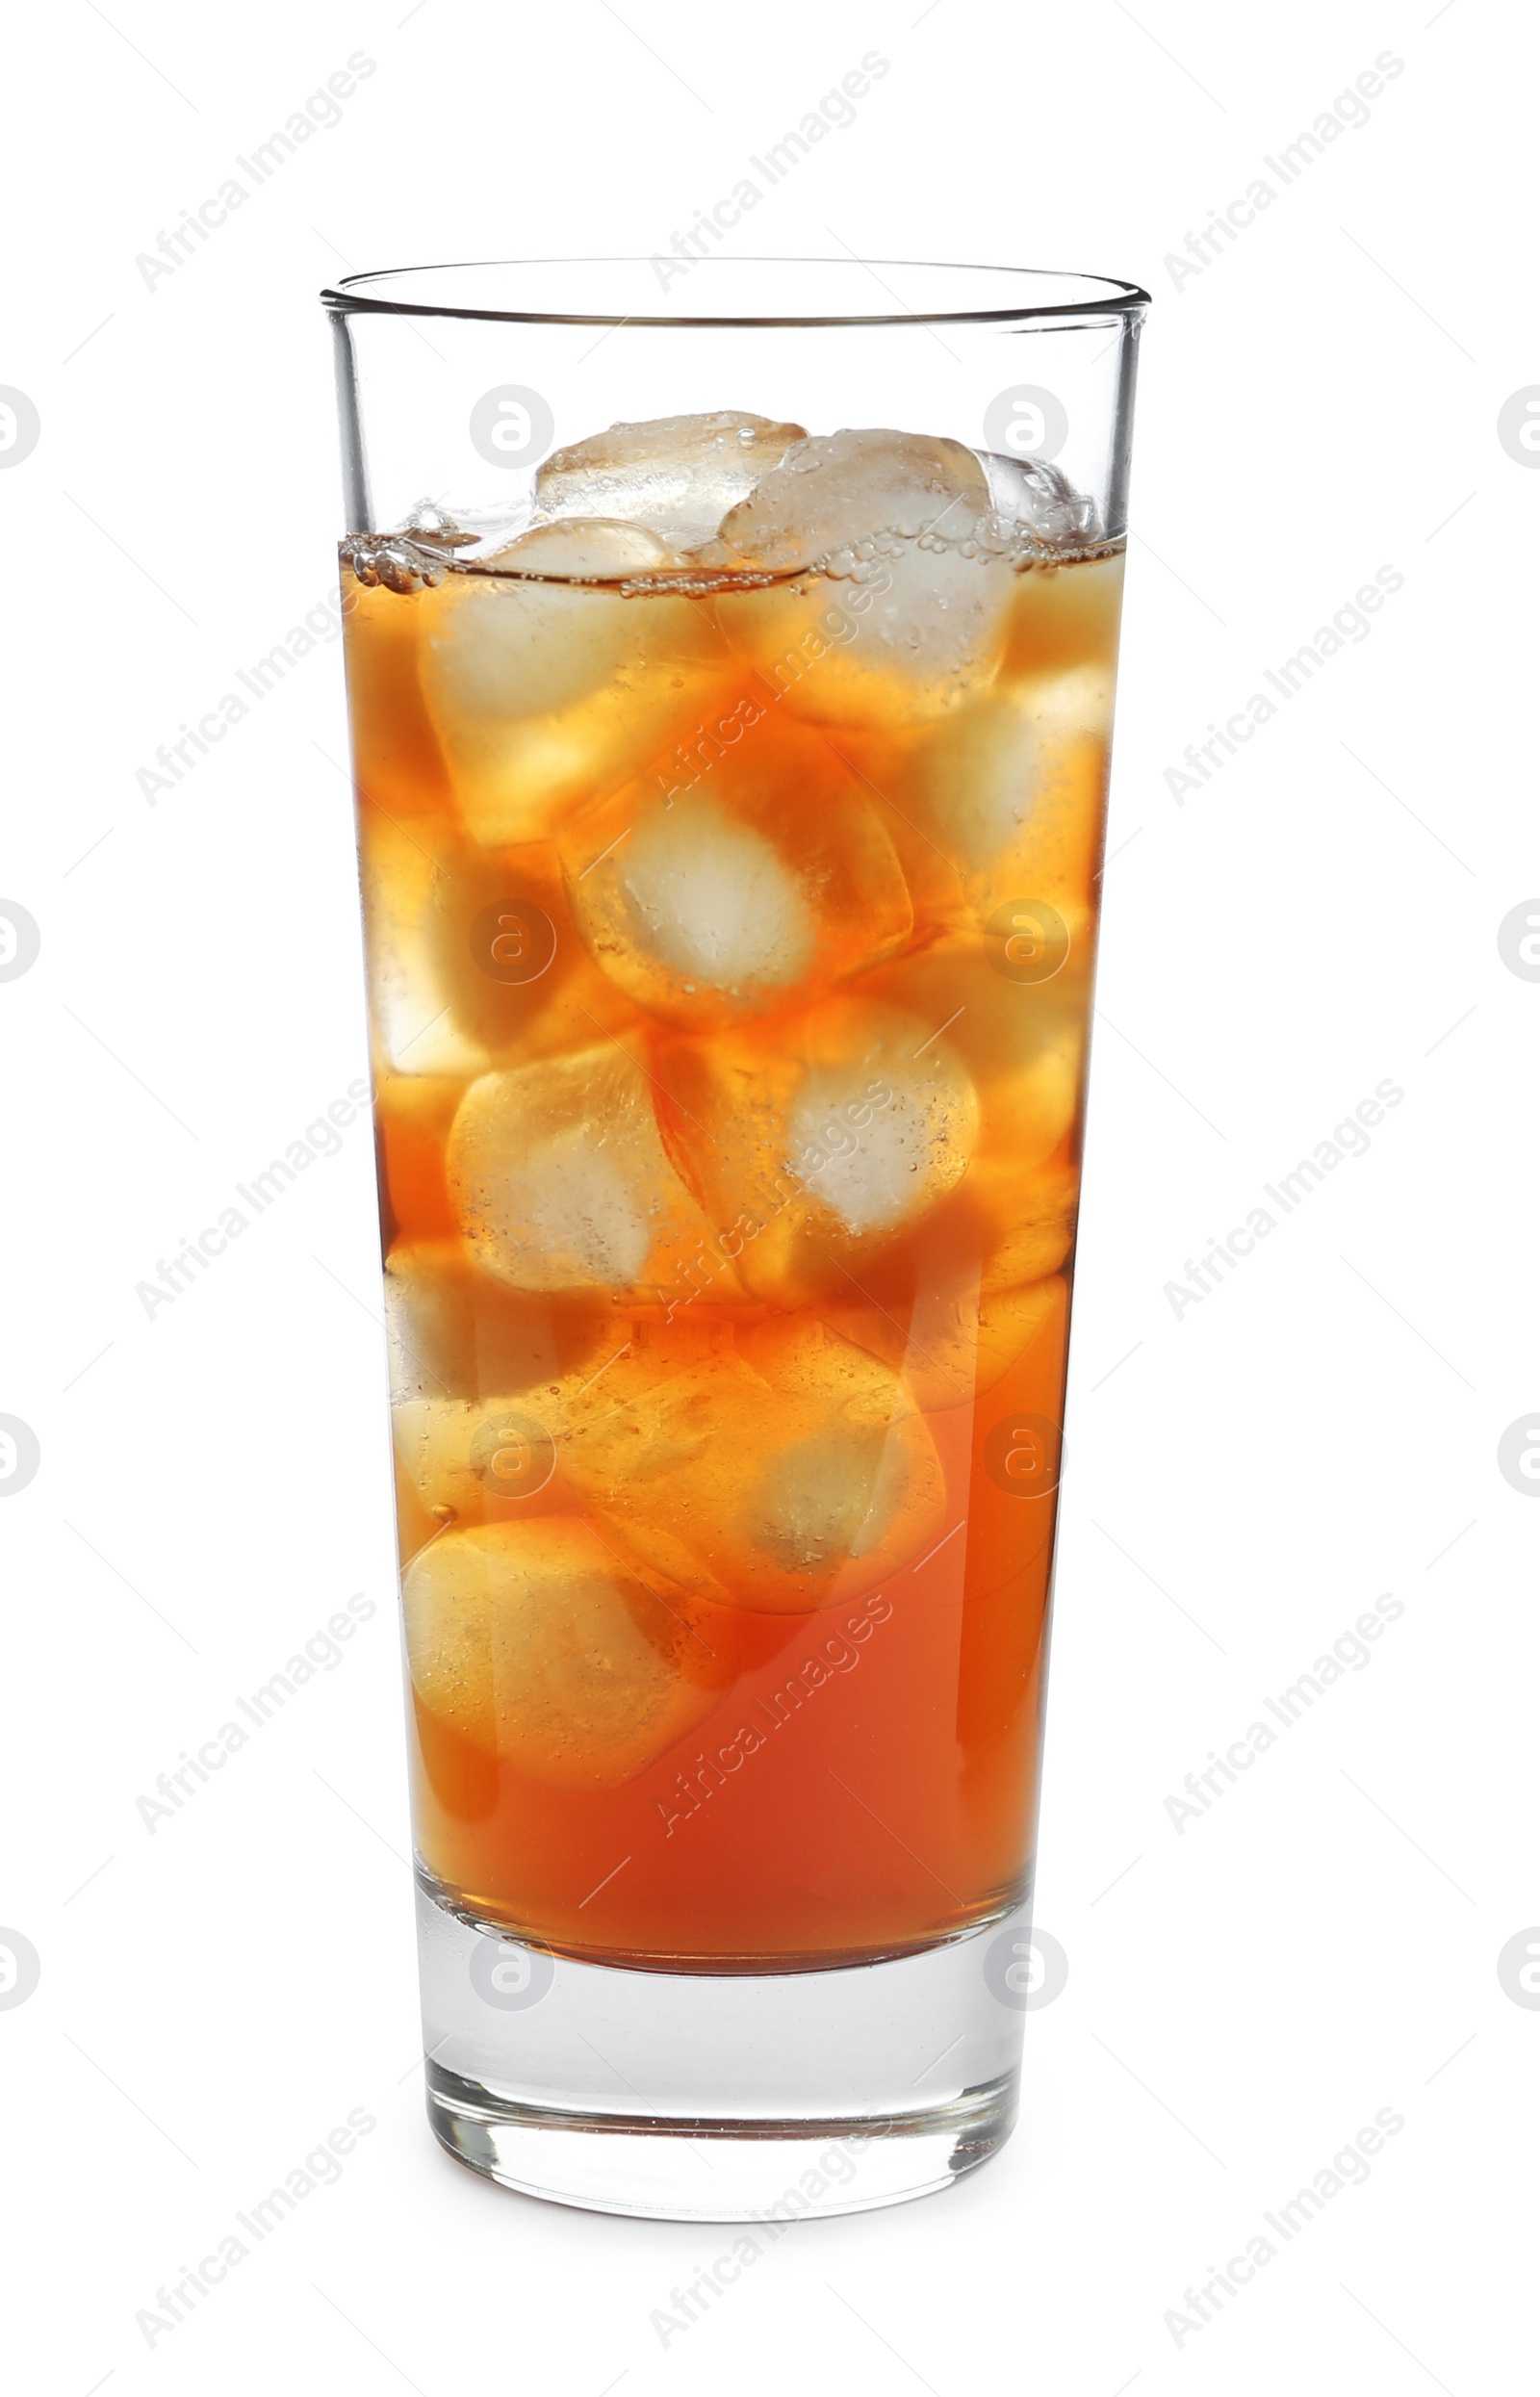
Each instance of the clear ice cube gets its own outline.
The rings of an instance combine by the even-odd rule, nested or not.
[[[802,1612],[862,1593],[932,1537],[945,1510],[944,1479],[928,1429],[897,1374],[814,1321],[804,1320],[744,1331],[736,1344],[679,1368],[659,1357],[652,1371],[605,1376],[574,1404],[561,1466],[596,1515],[654,1569],[719,1605],[771,1612]]]
[[[997,533],[981,537],[991,518],[989,490],[976,454],[952,441],[878,430],[843,432],[799,445],[722,524],[720,539],[748,565],[799,573],[795,580],[731,596],[720,617],[735,648],[763,677],[789,712],[825,724],[892,726],[930,720],[990,687],[1004,651],[1014,573]]]
[[[686,595],[628,595],[601,580],[533,580],[534,573],[558,574],[557,558],[582,559],[558,571],[591,578],[603,571],[602,546],[616,578],[631,575],[650,537],[631,525],[586,526],[576,539],[569,527],[535,528],[499,555],[497,572],[450,578],[427,598],[421,650],[421,684],[461,815],[475,840],[487,847],[502,847],[548,838],[565,807],[621,784],[697,714],[725,660],[724,646],[707,614]]]
[[[979,1108],[972,1077],[942,1025],[865,998],[827,1000],[765,1038],[744,1029],[666,1045],[658,1072],[668,1091],[670,1137],[748,1288],[762,1297],[792,1305],[839,1283],[843,1271],[915,1226],[962,1181],[978,1137]]]
[[[731,719],[732,744],[704,748],[692,781],[675,789],[660,776],[644,777],[576,819],[563,843],[570,909],[594,957],[614,981],[652,1012],[676,1021],[707,1023],[764,1009],[794,989],[804,997],[865,970],[907,941],[913,921],[908,888],[877,802],[824,741],[768,720],[763,706],[749,701],[750,719]]]
[[[620,1788],[669,1749],[709,1710],[717,1693],[710,1677],[717,1653],[691,1624],[679,1593],[658,1591],[638,1566],[622,1563],[592,1529],[569,1516],[451,1530],[421,1552],[403,1574],[402,1592],[410,1674],[418,1703],[448,1730],[535,1779],[572,1790]]]
[[[1089,935],[1094,907],[1112,719],[1112,666],[1088,663],[1025,679],[1003,680],[990,694],[935,725],[892,775],[894,800],[957,866],[972,918],[986,924],[1010,904],[1047,903],[1059,913],[1075,942]]]
[[[989,487],[976,454],[954,441],[888,430],[847,430],[797,443],[757,488],[720,522],[720,538],[748,563],[777,570],[853,563],[864,545],[882,534],[911,540],[930,533],[959,541],[990,504]]]
[[[736,411],[724,411],[618,425],[554,453],[536,476],[536,505],[545,516],[607,516],[648,526],[681,550],[711,540],[721,521],[805,435],[802,427]]]
[[[685,1287],[684,1267],[709,1228],[664,1151],[655,1121],[649,1074],[614,1043],[483,1076],[468,1089],[451,1127],[448,1151],[449,1185],[467,1242],[482,1270],[516,1288],[533,1292],[671,1296]]]

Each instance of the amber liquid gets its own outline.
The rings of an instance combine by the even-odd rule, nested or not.
[[[394,1285],[398,1514],[412,1671],[417,1843],[429,1874],[464,1909],[576,1955],[728,1971],[887,1955],[926,1945],[1012,1902],[1028,1871],[1034,1826],[1081,1118],[1121,558],[989,570],[987,635],[969,673],[920,692],[836,585],[499,588],[463,571],[410,593],[345,581],[388,1282]],[[524,624],[611,664],[593,685],[500,716],[498,657],[528,667]],[[751,840],[691,887],[695,950],[632,902],[644,866],[663,906],[725,825]],[[770,854],[746,919],[756,970],[734,983],[710,961],[739,936],[732,873]],[[467,610],[502,608],[481,666],[464,667]],[[627,1175],[652,1195],[628,1215]]]

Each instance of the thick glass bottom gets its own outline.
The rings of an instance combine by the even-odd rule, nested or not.
[[[419,1892],[420,1939],[429,2119],[448,2152],[492,2179],[530,2195],[596,2210],[683,2220],[764,2223],[771,2237],[791,2221],[869,2209],[943,2189],[996,2152],[1014,2123],[1023,2006],[1014,1961],[1028,1931],[1023,1911],[917,1954],[852,1968],[772,1973],[690,1973],[627,1970],[559,1957],[475,1923]]]

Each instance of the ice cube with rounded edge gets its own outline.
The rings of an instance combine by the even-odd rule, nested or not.
[[[367,806],[359,811],[360,881],[371,960],[370,999],[374,1050],[379,1068],[403,1074],[470,1076],[485,1070],[489,1054],[477,1031],[452,1010],[443,986],[441,918],[447,906],[472,914],[491,900],[498,881],[489,860],[446,825],[402,824]]]
[[[452,1530],[419,1553],[402,1575],[402,1597],[411,1682],[419,1704],[448,1729],[530,1778],[572,1790],[621,1788],[683,1737],[715,1702],[722,1671],[678,1593],[660,1589],[639,1565],[623,1565],[589,1526],[558,1516]]]
[[[1007,542],[1032,550],[1074,549],[1100,539],[1100,524],[1094,501],[1078,492],[1060,468],[1051,462],[1013,457],[998,452],[981,451],[976,453],[988,484],[990,509],[998,520],[998,535]]]
[[[539,1391],[511,1399],[464,1400],[427,1397],[401,1400],[391,1408],[395,1450],[421,1505],[438,1526],[519,1519],[574,1510],[574,1492],[556,1470],[556,1445],[546,1393]]]
[[[553,1403],[567,1375],[582,1375],[595,1362],[602,1317],[596,1307],[516,1294],[479,1272],[461,1240],[416,1241],[394,1250],[385,1266],[385,1298],[394,1447],[420,1504],[440,1528],[451,1520],[480,1521],[500,1513],[543,1512],[572,1502],[554,1472]]]
[[[726,514],[745,499],[793,444],[806,440],[804,427],[734,410],[621,424],[556,451],[540,469],[536,478],[536,505],[547,517],[602,516],[646,525],[682,550],[709,541]]]
[[[692,1308],[671,1325],[661,1307],[619,1313],[586,1302],[518,1294],[479,1273],[461,1241],[424,1241],[395,1251],[386,1265],[386,1302],[396,1450],[421,1506],[441,1525],[451,1519],[475,1522],[571,1509],[576,1501],[558,1463],[581,1402],[588,1410],[719,1352],[732,1336],[716,1308]]]
[[[397,826],[372,815],[360,830],[366,913],[371,931],[375,1044],[380,1066],[400,1074],[473,1076],[513,1054],[525,1059],[591,1044],[597,1033],[619,1030],[626,1012],[610,980],[596,967],[570,918],[555,846],[531,842],[511,853],[488,853],[444,823]]]
[[[649,1074],[616,1043],[572,1054],[485,1075],[469,1088],[455,1118],[448,1145],[449,1186],[469,1247],[484,1271],[514,1287],[536,1292],[675,1296],[684,1286],[687,1263],[710,1229],[658,1139]]]
[[[824,1327],[774,1320],[743,1335],[742,1351],[775,1394],[779,1434],[755,1460],[755,1474],[740,1522],[751,1550],[777,1569],[781,1584],[810,1584],[826,1606],[861,1594],[935,1538],[947,1510],[945,1478],[928,1428],[899,1378]],[[769,1589],[761,1571],[751,1586]]]
[[[668,1136],[712,1222],[732,1241],[739,1276],[756,1295],[792,1306],[839,1282],[847,1267],[881,1250],[924,1219],[962,1180],[978,1136],[979,1111],[972,1077],[937,1024],[864,998],[835,998],[761,1036],[745,1029],[666,1044],[659,1052],[658,1074],[667,1092]]]
[[[721,520],[719,538],[749,563],[779,571],[853,561],[862,544],[882,532],[910,540],[936,531],[957,539],[991,503],[988,481],[976,453],[948,439],[883,429],[840,430],[832,435],[797,442],[747,498]]]
[[[981,539],[991,499],[975,453],[953,441],[886,431],[844,431],[800,445],[722,525],[720,538],[748,564],[796,573],[796,579],[762,589],[723,593],[718,600],[719,621],[735,650],[769,682],[788,712],[829,725],[904,725],[944,714],[991,685],[1004,652],[1014,574],[997,532]]]
[[[561,1379],[594,1363],[612,1320],[602,1305],[519,1292],[482,1272],[465,1242],[457,1238],[422,1239],[396,1247],[386,1260],[384,1285],[390,1379],[394,1400],[510,1400],[528,1392],[549,1398]]]
[[[1079,1197],[1079,1169],[1067,1143],[1036,1166],[1024,1166],[1001,1155],[978,1163],[962,1200],[970,1236],[979,1239],[984,1252],[980,1287],[987,1293],[1009,1290],[1060,1272],[1074,1243]]]
[[[764,1010],[793,992],[807,997],[865,970],[907,941],[913,922],[908,887],[877,802],[823,739],[775,722],[751,699],[749,715],[735,714],[731,745],[721,746],[693,783],[677,792],[645,776],[576,819],[562,844],[571,912],[595,958],[612,979],[651,1012],[680,1023],[711,1023]]]
[[[981,1115],[975,1151],[984,1155],[999,1146],[1013,1157],[1045,1155],[1061,1142],[1074,1116],[1082,1066],[1090,959],[1086,944],[1072,945],[1057,969],[1040,980],[1017,980],[995,968],[1004,957],[1004,941],[975,921],[929,946],[897,959],[870,977],[865,987],[872,997],[933,1024],[946,1024],[946,1038],[963,1061],[977,1088]],[[1040,962],[1052,966],[1053,954],[1044,951]]]
[[[635,577],[642,548],[656,566],[658,545],[632,524],[588,525],[576,541],[567,527],[539,527],[498,554],[497,571],[452,576],[414,603],[422,609],[421,683],[460,812],[473,838],[486,847],[507,847],[550,838],[563,809],[629,779],[638,763],[694,724],[727,656],[707,610],[689,596],[654,591],[628,596],[600,576]]]
[[[861,1594],[932,1535],[944,1510],[944,1478],[928,1430],[896,1374],[811,1319],[739,1327],[735,1344],[675,1371],[661,1358],[655,1379],[603,1380],[574,1405],[561,1466],[598,1518],[654,1568],[721,1605],[769,1612],[804,1612]]]
[[[972,940],[899,962],[876,980],[881,997],[930,1020],[944,1021],[966,997],[947,1034],[970,1072],[978,1097],[978,1130],[954,1232],[958,1256],[981,1260],[984,1289],[1005,1289],[1040,1279],[1059,1270],[1071,1244],[1078,1193],[1077,1130],[1083,1078],[1090,958],[1088,943],[1073,949],[1062,972],[1044,983],[1017,983],[981,966],[978,934]]]
[[[485,572],[553,578],[564,580],[623,580],[665,571],[679,564],[677,553],[660,535],[644,525],[617,519],[579,516],[536,525],[488,554],[482,562]]]
[[[960,866],[970,893],[987,915],[990,897],[1029,896],[1068,906],[1082,921],[1091,897],[1101,840],[1102,799],[1111,735],[1113,669],[1090,664],[1007,684],[932,729],[900,777],[925,827]]]

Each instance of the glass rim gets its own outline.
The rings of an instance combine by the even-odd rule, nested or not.
[[[1126,280],[1073,271],[957,262],[789,256],[693,257],[680,271],[799,268],[812,272],[858,268],[878,276],[883,268],[944,277],[999,278],[1002,284],[1054,284],[1079,287],[1085,296],[1034,301],[1019,297],[1001,305],[930,306],[757,314],[735,310],[633,310],[626,313],[485,307],[384,296],[379,288],[410,278],[517,272],[525,269],[589,268],[647,269],[654,263],[649,256],[620,255],[485,260],[364,271],[342,278],[320,293],[321,303],[334,319],[358,315],[618,328],[626,325],[693,329],[869,328],[921,324],[1013,323],[1140,317],[1151,303],[1149,293]]]

